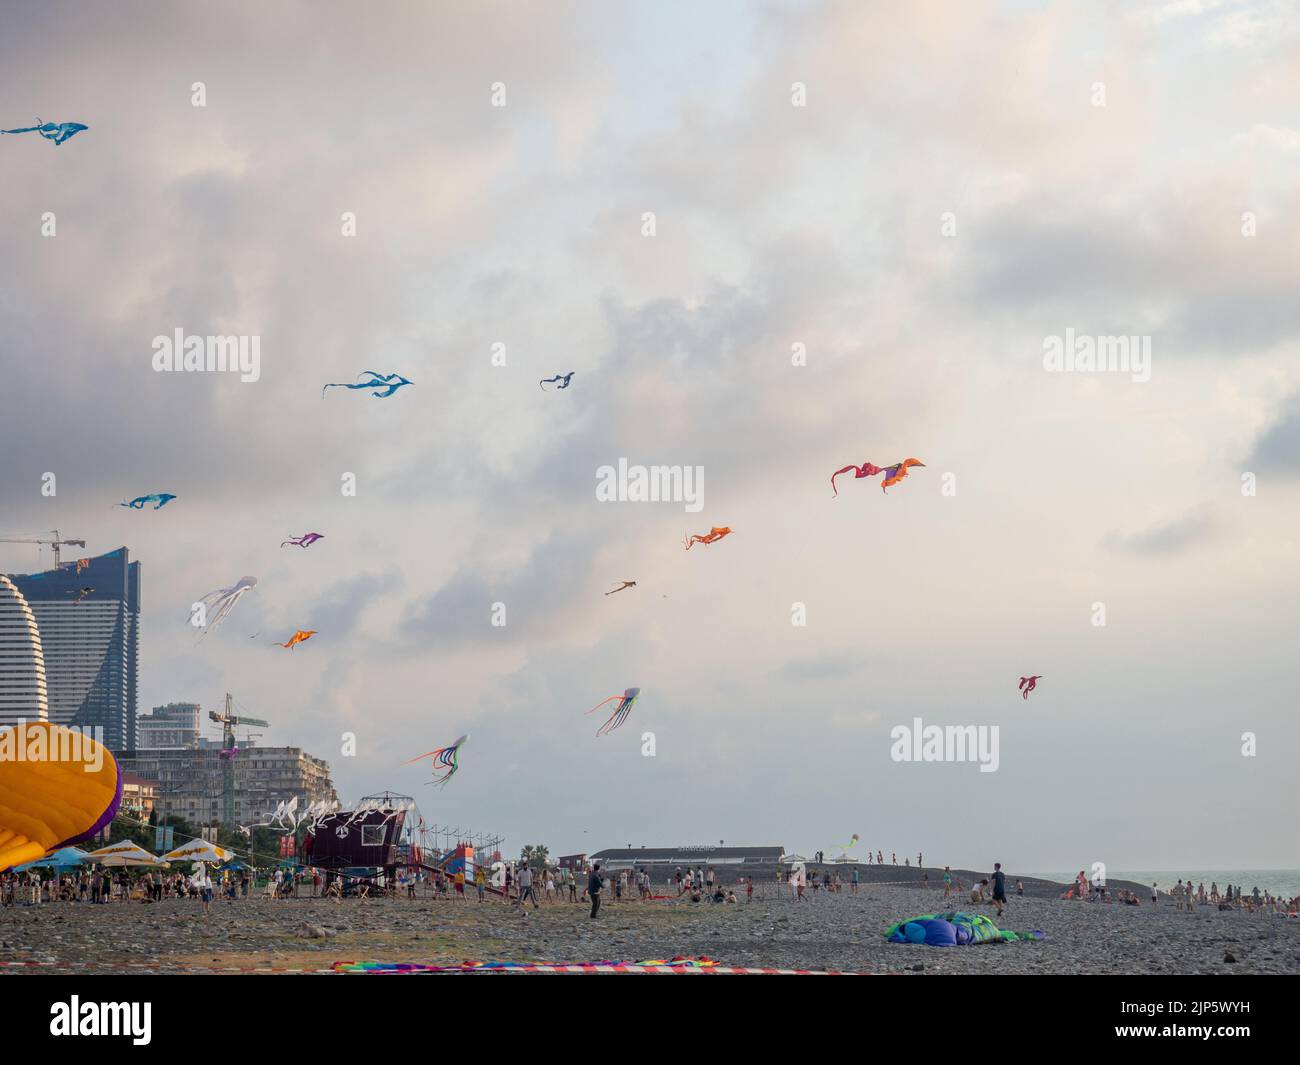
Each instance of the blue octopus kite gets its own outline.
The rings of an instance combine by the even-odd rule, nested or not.
[[[616,702],[617,705],[610,717],[598,731],[598,736],[607,734],[623,725],[640,693],[640,687],[627,688],[621,696],[612,696],[603,700],[586,713],[589,714],[611,702]]]
[[[576,371],[572,371],[567,374],[558,374],[553,377],[539,381],[539,386],[543,391],[545,383],[553,383],[560,382],[555,386],[559,389],[566,389],[570,384],[571,378],[575,375]]]
[[[29,132],[37,132],[44,138],[50,140],[57,146],[88,127],[84,124],[72,122],[63,123],[43,122],[37,117],[35,126],[15,129],[0,130],[0,134],[19,134]]]
[[[355,390],[377,389],[370,394],[378,398],[387,398],[393,395],[400,387],[414,383],[394,372],[387,375],[381,375],[374,371],[363,371],[363,375],[369,375],[371,379],[367,381],[361,381],[357,383],[336,383],[326,384],[322,389],[322,399],[326,389],[330,387],[342,387]]]

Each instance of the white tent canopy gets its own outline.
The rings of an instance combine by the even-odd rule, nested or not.
[[[195,839],[176,848],[161,857],[164,861],[175,862],[189,862],[224,863],[231,860],[235,857],[234,853],[215,844],[199,839]]]
[[[166,865],[166,861],[158,858],[133,842],[123,841],[85,854],[83,861],[108,866],[147,866],[158,867]]]

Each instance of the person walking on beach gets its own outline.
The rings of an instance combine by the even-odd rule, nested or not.
[[[530,898],[533,902],[535,910],[540,908],[536,893],[533,888],[533,874],[529,865],[525,862],[518,871],[519,896],[518,903],[522,909]]]
[[[1005,877],[1000,863],[995,862],[992,880],[992,900],[996,907],[997,916],[1001,917],[1003,909],[1007,902],[1005,894]]]
[[[600,895],[602,888],[599,862],[593,864],[587,886],[587,891],[591,899],[590,919],[597,919],[600,903]]]

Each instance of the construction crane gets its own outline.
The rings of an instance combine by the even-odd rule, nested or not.
[[[225,694],[225,714],[219,714],[215,711],[209,711],[208,718],[222,725],[222,749],[221,753],[223,784],[222,790],[223,802],[223,823],[230,829],[235,828],[234,801],[234,762],[237,752],[234,729],[238,725],[248,725],[262,727],[270,727],[268,722],[264,720],[245,716],[238,716],[233,713],[233,696],[229,693]]]
[[[60,546],[73,546],[85,548],[86,541],[78,539],[61,539],[59,530],[52,530],[53,539],[45,538],[32,538],[0,537],[0,543],[31,543],[41,545],[52,546],[56,570],[60,564]]]

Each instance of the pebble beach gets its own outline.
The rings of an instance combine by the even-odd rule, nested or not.
[[[125,973],[319,972],[342,960],[454,964],[468,959],[575,963],[612,960],[633,961],[682,955],[708,956],[727,966],[866,973],[1173,974],[1300,973],[1300,921],[1271,914],[1219,911],[1209,907],[1185,913],[1163,898],[1158,906],[1066,901],[1041,894],[1012,899],[999,926],[1017,931],[1043,930],[1042,941],[943,948],[887,943],[883,934],[892,923],[916,914],[969,907],[942,899],[942,891],[911,885],[873,883],[834,894],[811,893],[806,902],[795,902],[773,884],[762,885],[751,902],[732,904],[691,903],[688,899],[606,904],[593,922],[586,905],[558,902],[523,911],[499,900],[387,899],[218,900],[205,917],[198,902],[180,899],[106,904],[54,903],[0,910],[0,955],[8,961],[4,973]],[[970,907],[971,912],[994,913],[992,907]]]

